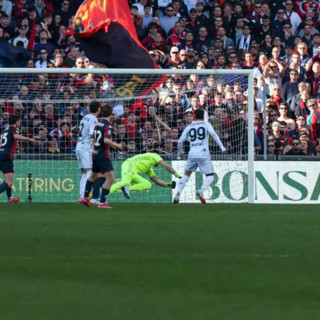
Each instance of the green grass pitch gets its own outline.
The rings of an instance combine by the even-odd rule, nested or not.
[[[114,204],[112,210],[101,210],[73,204],[0,204],[0,311],[2,319],[11,320],[57,320],[114,320],[156,320],[160,319],[195,320],[211,319],[244,320],[317,319],[319,315],[320,215],[320,205],[216,205],[126,204]]]

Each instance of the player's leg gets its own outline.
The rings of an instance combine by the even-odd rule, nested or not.
[[[110,190],[110,194],[111,194],[122,188],[129,185],[131,183],[133,175],[132,173],[133,171],[133,164],[129,161],[124,161],[121,167],[121,180],[118,182],[112,185],[111,189]]]
[[[129,187],[130,190],[135,191],[140,191],[147,190],[151,189],[152,185],[152,183],[148,180],[137,174],[134,174],[132,178],[132,182],[135,183]]]
[[[13,160],[9,159],[10,160],[6,160],[2,161],[1,169],[2,169],[4,177],[5,177],[4,181],[0,186],[0,193],[6,191],[8,202],[9,203],[19,202],[21,198],[13,198],[12,195],[12,187],[14,180],[14,174],[15,176],[13,165]]]
[[[80,199],[84,197],[86,183],[91,174],[92,163],[92,159],[91,152],[86,150],[82,150],[81,148],[77,148],[76,153],[78,163],[80,170],[81,168],[82,176],[80,182]]]
[[[107,202],[108,196],[110,192],[110,189],[114,181],[114,171],[111,159],[110,160],[109,158],[104,160],[102,171],[106,180],[105,181],[102,187],[102,190],[100,200],[100,204],[98,204],[98,208],[102,209],[106,209],[111,208],[106,202]]]
[[[79,191],[80,199],[84,197],[86,185],[87,180],[88,180],[91,175],[91,168],[83,168],[82,170],[81,168],[82,176],[80,182],[80,187]]]
[[[91,174],[86,183],[85,192],[84,197],[87,198],[88,198],[91,191],[94,183],[98,177],[99,172],[96,172],[92,171]]]
[[[102,187],[102,190],[100,200],[100,205],[98,206],[100,209],[102,204],[106,204],[107,201],[108,203],[108,196],[110,192],[110,189],[114,181],[114,171],[112,170],[104,173],[105,181]],[[105,208],[110,208],[109,204],[108,207],[104,206],[102,207]]]
[[[103,185],[106,180],[106,179],[102,173],[100,173],[96,181],[94,182],[93,187],[92,196],[90,200],[90,203],[96,204],[99,203],[99,199],[100,189],[101,189]]]
[[[214,179],[212,163],[210,158],[206,158],[208,159],[205,159],[199,163],[199,168],[200,170],[206,177],[201,187],[197,192],[197,197],[198,195],[200,199],[203,204],[207,203],[203,196],[204,191],[211,185]]]
[[[93,162],[93,166],[91,174],[86,183],[85,189],[84,198],[79,199],[78,203],[79,202],[81,204],[86,204],[84,205],[89,206],[91,205],[88,199],[90,193],[94,183],[98,177],[99,171],[99,163],[95,161]]]
[[[186,165],[185,172],[185,173],[181,178],[178,184],[177,192],[174,198],[174,202],[175,204],[179,203],[180,197],[181,194],[186,184],[187,183],[192,172],[195,172],[198,167],[198,162],[188,158]]]

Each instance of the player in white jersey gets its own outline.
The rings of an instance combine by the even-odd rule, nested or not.
[[[83,117],[79,125],[79,130],[78,139],[76,147],[76,155],[79,167],[82,172],[82,176],[80,182],[80,200],[84,197],[85,188],[87,180],[90,177],[92,168],[92,138],[95,126],[98,122],[97,116],[99,115],[100,111],[100,102],[92,101],[89,106],[89,111],[90,113]]]
[[[190,150],[188,155],[188,159],[186,164],[185,173],[180,180],[177,193],[174,199],[174,203],[179,203],[180,195],[188,180],[192,172],[196,171],[199,166],[200,172],[206,175],[206,178],[201,187],[196,193],[203,204],[207,203],[203,196],[203,191],[210,186],[214,178],[208,143],[209,135],[212,136],[221,149],[222,153],[226,153],[226,149],[210,123],[204,121],[204,109],[198,109],[194,111],[195,119],[192,123],[185,128],[178,142],[178,152],[180,156],[183,156],[183,149],[182,149],[184,141],[188,139],[190,143]]]

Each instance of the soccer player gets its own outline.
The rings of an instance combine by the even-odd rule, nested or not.
[[[102,191],[98,208],[105,209],[111,208],[106,201],[112,185],[114,181],[114,171],[109,152],[109,147],[115,148],[122,149],[122,144],[113,142],[110,138],[112,129],[111,125],[110,120],[113,110],[111,106],[107,105],[100,108],[100,120],[96,125],[93,132],[94,141],[93,146],[93,154],[92,152],[93,159],[92,172],[86,183],[85,192],[85,197],[78,201],[90,207],[91,203],[89,202],[88,197],[91,191],[93,185],[99,176],[99,173],[103,173],[106,180],[105,181],[102,187]]]
[[[129,191],[139,191],[151,189],[152,185],[151,182],[139,175],[141,173],[146,173],[149,178],[155,183],[160,186],[172,188],[174,189],[176,185],[175,181],[170,182],[166,182],[158,178],[155,174],[153,168],[159,165],[163,167],[169,172],[173,174],[177,177],[181,177],[177,172],[156,153],[145,153],[138,155],[134,156],[124,161],[121,167],[121,180],[113,185],[111,186],[110,194],[120,189],[122,190],[124,196],[128,199],[130,199]],[[134,184],[129,187],[130,183]]]
[[[82,176],[80,182],[80,197],[78,201],[80,203],[82,198],[84,198],[85,189],[86,183],[91,174],[92,166],[92,146],[93,134],[95,126],[98,122],[97,116],[99,115],[100,111],[100,103],[96,101],[92,101],[89,106],[89,114],[85,115],[82,119],[79,125],[79,130],[78,139],[76,147],[76,155],[79,167],[82,172]]]
[[[226,149],[210,123],[204,121],[204,109],[198,109],[194,111],[195,120],[185,128],[178,142],[178,152],[181,157],[183,156],[182,145],[187,138],[190,142],[190,150],[188,155],[188,159],[186,164],[185,173],[179,181],[178,188],[174,201],[175,204],[179,203],[180,195],[188,180],[192,172],[196,171],[198,167],[202,173],[206,175],[206,178],[201,187],[196,193],[196,194],[204,205],[206,201],[203,196],[204,190],[208,188],[213,181],[213,169],[210,157],[208,142],[209,135],[211,135],[221,149],[222,153],[226,153]]]
[[[30,138],[20,135],[19,129],[20,125],[20,117],[17,115],[11,115],[9,118],[9,126],[4,132],[1,136],[0,143],[0,169],[5,177],[4,181],[0,186],[0,194],[5,191],[6,191],[8,202],[9,203],[19,202],[21,200],[18,198],[12,198],[12,187],[14,179],[14,174],[13,155],[18,143],[18,140],[24,141],[28,141],[32,143],[36,143],[36,139]]]

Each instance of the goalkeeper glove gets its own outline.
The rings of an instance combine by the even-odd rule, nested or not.
[[[177,172],[174,173],[174,174],[176,178],[181,178],[182,176]]]
[[[176,182],[174,181],[170,182],[168,184],[169,189],[170,188],[175,189],[176,185]]]

